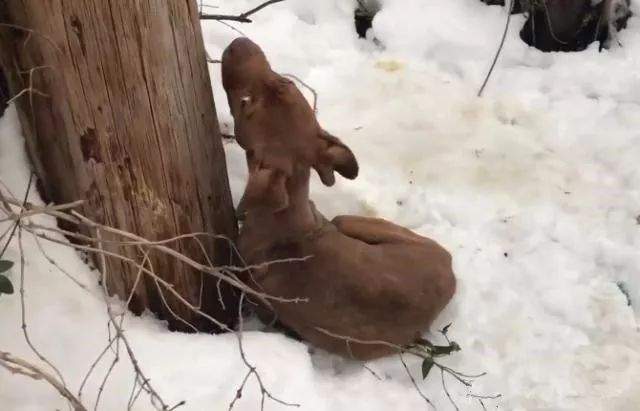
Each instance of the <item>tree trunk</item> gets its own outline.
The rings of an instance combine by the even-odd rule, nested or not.
[[[17,103],[30,155],[46,198],[59,203],[85,199],[84,213],[99,222],[135,233],[150,240],[159,240],[196,232],[209,232],[235,239],[237,232],[220,136],[195,0],[3,0],[0,4],[0,52],[13,96],[30,85],[40,93],[26,93]],[[226,304],[220,305],[215,278],[194,271],[153,250],[149,256],[153,269],[191,303],[202,306],[203,311],[228,324],[237,317],[237,300],[231,288],[221,287]],[[130,308],[138,313],[148,308],[168,321],[172,329],[186,330],[190,329],[178,316],[202,330],[215,330],[212,324],[164,292],[170,309],[166,307],[154,281],[146,275],[136,288]],[[109,290],[124,299],[132,290],[138,271],[129,264],[109,257],[107,264]],[[216,265],[229,264],[232,250],[225,240],[201,238],[207,255]],[[169,245],[200,262],[207,262],[202,250],[193,239],[184,239]],[[106,246],[107,250],[125,255],[143,263],[142,251],[133,247]]]

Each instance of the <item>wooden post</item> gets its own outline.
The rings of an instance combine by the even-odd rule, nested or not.
[[[195,0],[5,0],[0,3],[0,65],[6,69],[12,96],[31,86],[39,92],[26,93],[16,101],[29,152],[46,198],[59,203],[86,198],[85,214],[99,222],[130,231],[151,240],[158,240],[195,232],[209,232],[235,239],[237,232],[220,136]],[[153,268],[189,301],[197,305],[202,300],[202,310],[230,325],[237,316],[237,302],[232,289],[222,286],[226,309],[220,305],[215,279],[196,272],[154,251],[150,255]],[[146,276],[136,289],[130,308],[136,313],[148,308],[169,321],[171,329],[186,330],[191,328],[175,317],[174,313],[203,330],[216,330],[211,324],[165,293],[171,311],[165,306],[154,282]],[[125,299],[133,286],[138,270],[120,261],[108,258],[109,290]],[[231,251],[226,241],[200,238],[209,257],[216,265],[229,264]],[[191,238],[170,245],[200,262],[206,262],[200,247]],[[136,249],[107,246],[111,250],[142,262],[142,252]]]

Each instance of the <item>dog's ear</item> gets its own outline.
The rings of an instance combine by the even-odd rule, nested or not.
[[[321,128],[318,133],[319,145],[319,149],[314,167],[323,183],[328,186],[332,186],[335,182],[334,170],[347,179],[354,179],[358,176],[359,167],[356,159],[352,151],[341,141],[336,137],[330,134]]]
[[[271,168],[266,168],[259,165],[250,165],[248,181],[242,198],[237,208],[236,214],[241,218],[250,209],[258,207],[264,209],[268,209],[274,212],[274,213],[285,209],[289,206],[289,197],[286,188],[287,177],[285,173],[279,170]]]

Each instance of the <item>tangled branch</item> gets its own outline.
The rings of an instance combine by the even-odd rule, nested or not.
[[[46,253],[40,241],[58,244],[83,252],[91,253],[98,257],[101,289],[108,317],[109,338],[106,345],[92,363],[84,377],[76,396],[69,400],[74,409],[84,410],[81,401],[84,388],[100,362],[112,351],[113,356],[99,387],[94,409],[98,409],[107,381],[121,358],[120,352],[122,348],[134,370],[134,381],[127,409],[132,408],[142,392],[146,393],[155,409],[165,411],[173,410],[185,404],[183,400],[171,407],[150,383],[150,378],[145,374],[123,329],[126,308],[120,314],[114,311],[109,296],[109,275],[106,262],[107,257],[117,259],[137,269],[137,276],[125,302],[127,307],[142,277],[148,276],[156,286],[163,304],[175,318],[195,330],[195,326],[179,316],[168,304],[165,295],[170,295],[193,312],[221,328],[237,335],[241,358],[248,370],[247,377],[238,392],[242,391],[248,378],[254,375],[260,386],[263,404],[267,398],[284,405],[298,406],[278,399],[267,389],[256,367],[249,362],[242,344],[242,320],[239,331],[235,331],[200,309],[202,296],[197,303],[190,302],[177,291],[173,285],[160,277],[154,269],[149,256],[150,251],[159,252],[193,268],[204,275],[210,275],[218,279],[218,284],[225,282],[240,290],[242,297],[238,309],[240,313],[245,296],[253,297],[270,306],[270,301],[294,303],[305,302],[304,298],[284,298],[270,295],[245,285],[238,277],[239,272],[295,261],[303,261],[310,257],[272,261],[250,266],[214,266],[199,238],[213,238],[231,241],[223,236],[202,232],[181,235],[158,241],[151,241],[131,233],[98,223],[75,210],[84,203],[79,201],[58,205],[36,206],[24,200],[19,200],[0,189],[0,213],[5,215],[0,222],[11,222],[17,233],[21,264],[20,287],[24,338],[38,358],[50,366],[58,376],[53,377],[57,385],[64,389],[65,397],[70,393],[61,374],[49,360],[36,349],[29,339],[26,322],[24,269],[25,257],[22,241],[23,233],[32,235],[45,259],[86,291],[87,287],[67,272]],[[202,264],[168,246],[183,239],[191,239],[198,244],[207,263]],[[83,234],[62,229],[56,226],[47,226],[31,221],[32,216],[51,216],[74,224],[90,234]],[[105,250],[105,245],[116,246],[120,248],[134,247],[142,256],[143,261],[139,262],[123,253]],[[65,236],[78,240],[73,243],[58,239],[55,235]],[[103,238],[107,232],[112,239]],[[83,408],[76,408],[77,403]]]
[[[451,324],[443,328],[440,332],[447,341],[448,346],[437,346],[424,339],[419,339],[416,343],[403,346],[385,341],[379,340],[364,340],[334,333],[324,328],[315,327],[316,330],[333,338],[344,341],[348,348],[351,343],[367,345],[375,345],[388,347],[394,349],[398,354],[402,364],[415,389],[428,405],[435,408],[431,400],[421,391],[404,358],[405,353],[423,359],[423,375],[424,379],[433,365],[440,370],[443,389],[447,397],[455,409],[459,410],[449,391],[444,378],[446,374],[452,377],[467,388],[471,387],[475,379],[482,377],[487,373],[469,374],[460,372],[442,364],[436,358],[447,355],[460,350],[459,346],[455,341],[450,341],[447,335],[447,330]],[[501,397],[501,395],[480,395],[468,393],[468,396],[480,399],[496,399]],[[425,363],[427,368],[425,374]]]
[[[69,401],[74,411],[87,411],[80,401],[72,394],[60,380],[37,366],[23,359],[14,356],[7,352],[0,351],[0,366],[4,368],[13,374],[17,374],[25,376],[35,380],[43,380],[55,389],[57,390],[60,395]]]
[[[223,21],[223,20],[240,22],[243,23],[252,23],[252,21],[249,17],[266,7],[270,5],[284,1],[285,0],[268,0],[254,8],[238,15],[211,14],[200,13],[199,18],[202,20],[214,20]]]

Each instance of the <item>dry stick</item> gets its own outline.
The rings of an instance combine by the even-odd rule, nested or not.
[[[365,345],[381,345],[393,348],[400,353],[408,353],[423,359],[427,359],[433,362],[436,367],[452,376],[465,386],[470,387],[472,384],[471,380],[485,376],[486,372],[475,374],[466,374],[452,369],[435,361],[434,357],[425,351],[409,346],[402,346],[384,341],[380,340],[364,340],[333,333],[321,327],[315,327],[315,329],[331,337],[342,340],[348,343],[353,342]]]
[[[18,226],[18,242],[20,254],[20,294],[22,330],[26,342],[32,351],[38,358],[49,366],[55,372],[63,386],[66,387],[66,384],[64,378],[59,370],[45,357],[37,350],[31,341],[27,329],[26,315],[25,292],[24,284],[25,282],[25,264],[24,251],[22,239],[22,227]]]
[[[73,282],[81,288],[88,291],[88,287],[77,279],[61,266],[51,257],[47,253],[44,249],[39,237],[33,236],[34,239],[39,250],[46,260],[56,268]]]
[[[248,18],[262,9],[272,4],[279,3],[285,0],[269,0],[252,9],[238,15],[232,15],[210,14],[202,14],[198,17],[202,20],[222,20],[235,21],[243,23],[250,23],[253,21]]]
[[[222,266],[215,269],[210,269],[206,266],[196,262],[188,257],[172,249],[163,246],[159,246],[149,241],[147,245],[165,252],[195,269],[223,280],[236,288],[243,290],[250,294],[255,296],[268,305],[270,300],[287,303],[297,303],[309,301],[305,298],[286,298],[274,296],[265,293],[259,292],[247,286],[234,276],[228,276],[221,274],[220,270],[226,270],[234,272],[242,272],[243,268],[234,266]],[[115,253],[89,246],[85,246],[77,244],[73,244],[53,238],[37,231],[27,226],[25,230],[48,241],[86,252],[101,254],[103,253],[109,256],[123,261],[130,264],[136,268],[140,268],[140,264],[128,257]],[[191,309],[197,310],[198,313],[224,329],[228,329],[220,323],[197,309],[194,305],[185,300],[177,291],[173,290],[173,285],[159,277],[154,273],[143,267],[143,272],[155,278],[182,302]],[[282,263],[305,261],[312,257],[308,256],[303,258],[283,259],[247,266],[244,270],[249,269],[256,269]],[[101,229],[124,233],[132,238],[140,239],[140,237],[108,227],[109,226],[98,225]],[[103,244],[105,240],[99,240],[93,239],[93,242]],[[77,235],[69,234],[73,237],[77,237]],[[142,240],[143,244],[147,241]]]
[[[15,100],[27,93],[34,93],[39,95],[43,97],[49,97],[49,95],[38,90],[30,87],[22,90],[9,100],[5,103],[7,104],[11,104]]]
[[[162,410],[167,410],[168,407],[150,384],[148,378],[146,378],[130,345],[121,327],[116,323],[109,299],[109,294],[107,284],[107,273],[106,255],[103,251],[100,255],[100,268],[103,293],[103,297],[107,308],[107,312],[110,321],[116,332],[116,337],[124,343],[126,350],[136,374],[144,381],[143,385],[146,387],[146,391],[150,394],[152,402],[156,401],[160,403]],[[96,228],[96,238],[101,239],[102,237],[100,228]],[[102,252],[102,244],[99,242],[98,249]]]
[[[247,373],[236,393],[236,395],[230,404],[228,410],[232,410],[237,400],[241,398],[243,390],[250,376],[254,375],[259,385],[261,392],[261,411],[264,411],[265,398],[267,398],[282,405],[293,407],[300,407],[300,404],[294,403],[289,403],[279,399],[271,394],[271,393],[265,386],[260,375],[255,366],[250,363],[247,358],[244,349],[242,340],[243,336],[243,326],[242,307],[245,296],[245,292],[242,290],[238,304],[238,313],[239,323],[238,330],[235,334],[237,339],[241,358],[243,362],[248,369]]]
[[[2,258],[15,234],[16,230],[20,224],[21,219],[24,215],[21,213],[19,218],[15,222],[7,240],[0,254],[0,259]],[[31,173],[29,178],[27,187],[25,192],[24,199],[22,203],[24,207],[28,199],[29,194],[31,189],[33,178],[33,173]]]
[[[138,386],[138,379],[137,375],[134,374],[134,378],[133,385],[127,405],[127,411],[130,411],[138,397],[136,395],[136,389]],[[142,391],[141,390],[141,389],[137,391],[138,392]]]
[[[418,393],[425,401],[426,403],[435,409],[437,408],[435,406],[428,397],[422,392],[410,371],[407,364],[406,363],[401,352],[400,351],[399,356],[400,360],[415,389]]]
[[[60,205],[47,206],[43,207],[35,207],[31,208],[26,211],[22,212],[21,218],[29,217],[40,214],[47,214],[51,215],[55,217],[59,217],[61,213],[55,213],[60,211],[64,211],[75,208],[83,204],[85,202],[82,200],[77,201]],[[15,215],[0,220],[0,224],[1,223],[6,221],[15,220]],[[78,224],[78,220],[74,219],[67,215],[66,216],[65,220]],[[7,199],[8,202],[11,203],[11,199]]]
[[[98,411],[99,404],[107,382],[112,372],[119,361],[120,358],[119,353],[119,346],[120,338],[116,336],[116,352],[115,356],[110,365],[98,389],[98,393],[94,407],[94,411]],[[107,349],[112,346],[110,344]]]
[[[216,239],[222,239],[230,241],[225,235],[218,235],[206,232],[195,232],[193,233],[178,235],[167,239],[155,241],[148,240],[138,241],[133,241],[111,240],[104,239],[100,242],[104,244],[113,244],[121,246],[134,246],[147,245],[151,246],[156,245],[164,245],[181,240],[196,237],[206,237]],[[94,243],[98,241],[93,237],[70,231],[61,229],[58,227],[51,227],[31,222],[22,224],[27,227],[40,229],[61,234],[65,236],[69,236],[81,240]],[[46,210],[42,210],[42,214],[46,214]]]
[[[137,401],[141,394],[144,390],[144,385],[146,382],[147,381],[143,381],[143,383],[138,383],[141,385],[140,386],[134,397],[131,400],[130,406],[128,408],[129,411]],[[138,380],[138,376],[136,376],[136,381]]]
[[[32,35],[36,35],[44,39],[48,42],[55,48],[58,53],[62,54],[61,50],[53,39],[34,30],[26,27],[14,24],[6,23],[0,23],[0,27],[4,27],[22,31],[29,33],[29,37],[24,41],[23,48],[24,48]]]
[[[222,329],[229,331],[233,331],[225,325],[202,311],[197,309],[194,305],[189,302],[176,291],[175,291],[174,286],[161,278],[155,273],[145,268],[132,259],[118,254],[106,251],[100,248],[97,248],[68,243],[45,236],[36,232],[26,230],[48,241],[68,246],[75,249],[98,254],[101,256],[109,256],[123,261],[139,269],[161,283],[173,295],[181,302],[190,309],[212,322]]]
[[[215,268],[215,267],[207,252],[205,247],[201,240],[197,237],[192,237],[200,249],[207,264],[211,268]],[[202,306],[203,291],[204,283],[204,278],[203,273],[200,273],[200,280],[201,280],[199,296],[197,308],[198,307],[199,310]],[[223,309],[226,310],[226,308],[222,298],[220,286],[221,279],[218,279],[217,284],[218,299]]]
[[[222,20],[214,20],[223,25],[224,25],[232,30],[245,37],[247,37],[245,33],[228,23]]]
[[[112,346],[116,339],[117,338],[109,338],[109,343],[97,357],[91,365],[88,371],[85,375],[81,384],[78,391],[78,398],[81,399],[82,397],[82,392],[90,376],[93,372],[97,365]]]
[[[276,297],[255,291],[241,282],[220,274],[220,270],[226,270],[238,272],[242,272],[248,269],[258,269],[268,267],[274,264],[305,261],[311,257],[296,258],[276,260],[257,264],[245,267],[229,266],[221,266],[211,269],[204,265],[186,256],[175,250],[162,245],[154,244],[151,246],[185,263],[195,269],[212,275],[219,278],[233,286],[257,297],[282,302],[289,302],[293,303],[306,302],[307,299],[298,298],[288,299],[280,297]],[[72,214],[88,226],[92,228],[98,228],[101,230],[127,238],[145,242],[145,239],[131,233],[111,227],[99,224],[72,210]]]
[[[318,94],[315,89],[310,86],[294,74],[285,73],[281,76],[289,77],[294,79],[304,86],[306,88],[311,91],[314,97],[313,104],[313,110],[316,115],[317,113],[317,106]]]
[[[116,331],[116,338],[109,338],[110,341],[115,339],[116,345],[114,352],[115,356],[108,369],[99,388],[94,410],[97,411],[102,393],[107,382],[113,370],[119,361],[120,357],[120,340],[121,340]],[[142,271],[139,269],[135,280],[123,312],[120,316],[120,322],[119,327],[122,328],[126,310],[137,288],[138,282],[142,275]],[[148,260],[148,255],[150,251],[149,249],[143,256],[142,267]],[[105,352],[111,348],[113,344],[111,343],[105,348]],[[109,335],[110,333],[110,321],[107,324]],[[108,285],[106,285],[107,289],[108,294]],[[116,326],[114,322],[114,329]],[[89,372],[93,371],[91,368]]]
[[[138,272],[135,279],[128,297],[125,303],[124,307],[129,307],[137,289],[143,274],[142,270],[138,270]],[[145,261],[149,261],[149,256],[150,250],[147,250],[143,255],[143,259],[141,264],[144,268],[145,262]]]
[[[363,368],[366,370],[378,380],[381,381],[385,380],[381,377],[371,368],[365,363],[362,363]]]
[[[101,235],[96,235],[97,238],[95,242],[98,244],[98,248],[88,247],[76,245],[66,244],[74,248],[86,251],[96,252],[100,255],[104,265],[106,255],[123,258],[123,257],[106,251],[101,248],[101,245],[106,241],[103,241]],[[264,398],[269,398],[284,405],[297,405],[295,404],[289,404],[276,398],[265,388],[260,376],[255,368],[246,361],[246,356],[243,356],[246,364],[250,369],[250,373],[255,375],[260,384],[263,397],[262,404],[264,404]],[[115,319],[109,305],[107,304],[108,311],[110,314],[110,321],[116,330],[116,342],[121,338],[127,347],[128,344],[122,332],[122,329],[115,323]],[[147,270],[141,265],[130,259],[128,259],[142,271],[153,276],[157,281],[163,281],[156,276],[153,270]],[[34,235],[50,240],[49,241],[65,244],[63,242],[47,237],[36,231],[25,228]],[[148,379],[143,376],[145,375],[140,374],[141,388],[144,388],[147,392]],[[137,236],[133,236],[137,243],[143,245],[151,243],[151,242],[139,239]],[[76,214],[75,220],[86,224],[81,215]],[[95,232],[100,233],[102,226],[98,225],[91,226],[97,231]],[[170,284],[165,283],[163,284],[172,292],[174,292]],[[106,287],[105,279],[106,275],[103,270],[103,287]],[[43,214],[47,214],[48,212],[46,208],[41,210]],[[132,361],[134,364],[135,369],[137,363],[132,357]],[[230,273],[235,277],[235,281],[239,281],[235,275],[236,274]],[[235,269],[238,267],[226,267],[230,269]],[[245,293],[243,292],[242,296],[244,299]],[[156,399],[152,394],[152,400]],[[265,266],[262,264],[255,267]],[[104,293],[108,295],[108,290]],[[177,406],[181,405],[183,403],[179,403]],[[132,238],[131,234],[128,238]],[[241,311],[241,304],[239,308]],[[301,299],[295,299],[301,301]],[[243,349],[241,352],[244,353]]]
[[[0,351],[0,365],[12,373],[26,376],[35,380],[44,380],[59,392],[60,395],[66,399],[75,411],[86,411],[86,409],[78,399],[67,389],[65,385],[58,380],[52,375],[32,364],[7,352]]]
[[[185,325],[197,334],[199,331],[197,327],[179,315],[172,309],[170,305],[166,299],[161,287],[158,281],[154,279],[155,284],[163,304],[174,318]],[[151,263],[149,260],[149,264],[151,271],[154,271]]]
[[[467,396],[473,398],[477,399],[479,403],[482,407],[484,411],[488,410],[487,409],[485,405],[483,400],[485,400],[489,399],[494,400],[498,399],[502,397],[502,394],[490,395],[479,395],[471,393],[468,393]]]
[[[457,405],[451,396],[446,386],[446,384],[444,376],[444,369],[441,369],[441,375],[442,385],[446,395],[448,398],[451,404],[452,404],[456,411],[459,411],[459,409]]]
[[[489,70],[486,76],[482,85],[477,94],[478,97],[481,97],[484,90],[495,67],[495,66],[503,48],[509,28],[513,7],[516,0],[510,0],[510,4],[509,9],[507,14],[507,18],[504,31],[502,37],[499,47],[494,57],[493,61]]]

